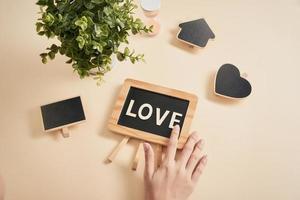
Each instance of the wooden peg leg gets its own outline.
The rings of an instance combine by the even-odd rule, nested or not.
[[[142,142],[140,142],[136,151],[136,152],[133,162],[132,166],[132,170],[136,171],[138,165],[138,161],[139,162],[142,149]]]
[[[69,133],[69,129],[67,127],[63,127],[65,128],[62,128],[61,133],[64,138],[68,138],[70,136]]]
[[[107,158],[107,162],[109,163],[113,162],[113,161],[120,150],[128,141],[129,139],[129,137],[127,136],[122,139],[122,140],[115,148]]]
[[[155,153],[156,153],[155,165],[157,169],[161,164],[162,160],[162,146],[157,144],[156,147]]]

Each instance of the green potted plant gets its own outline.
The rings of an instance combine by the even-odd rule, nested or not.
[[[36,24],[36,29],[38,34],[50,38],[57,38],[60,44],[53,44],[47,48],[47,52],[40,54],[43,63],[47,63],[48,59],[54,59],[57,53],[67,56],[69,58],[66,63],[72,64],[73,69],[78,73],[81,78],[91,76],[101,81],[105,73],[111,69],[112,60],[112,56],[116,54],[117,60],[122,61],[128,59],[133,63],[140,60],[144,60],[144,54],[136,54],[127,47],[120,51],[120,44],[128,44],[128,37],[130,33],[135,34],[144,32],[147,33],[151,32],[152,27],[146,27],[140,19],[133,16],[134,11],[137,7],[132,0],[38,0],[36,4],[40,6],[41,10],[41,16]]]

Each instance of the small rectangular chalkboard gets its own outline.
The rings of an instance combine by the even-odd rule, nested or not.
[[[80,96],[72,98],[66,100],[60,101],[53,103],[41,106],[41,110],[44,127],[45,131],[52,131],[54,130],[61,129],[64,127],[74,125],[83,121],[86,119],[85,116]]]
[[[179,138],[178,148],[182,148],[189,134],[189,130],[196,107],[197,103],[197,98],[195,95],[181,91],[160,86],[131,79],[127,79],[124,83],[111,118],[109,122],[109,127],[112,131],[131,137],[163,145],[166,145],[169,139],[173,127],[177,124],[181,127]]]

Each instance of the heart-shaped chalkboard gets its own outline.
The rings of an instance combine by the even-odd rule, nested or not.
[[[217,73],[215,81],[215,93],[222,96],[232,98],[243,98],[249,96],[252,90],[251,84],[245,79],[240,76],[240,72],[238,68],[235,66],[231,64],[225,64],[220,67],[220,68]]]

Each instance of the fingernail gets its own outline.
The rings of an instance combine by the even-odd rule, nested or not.
[[[204,146],[204,140],[202,139],[196,144],[199,149],[202,150]]]
[[[174,126],[173,130],[174,131],[172,132],[179,133],[180,129],[180,126],[178,124]]]
[[[149,150],[149,146],[148,145],[150,144],[146,143],[143,143],[144,150],[147,151]]]

